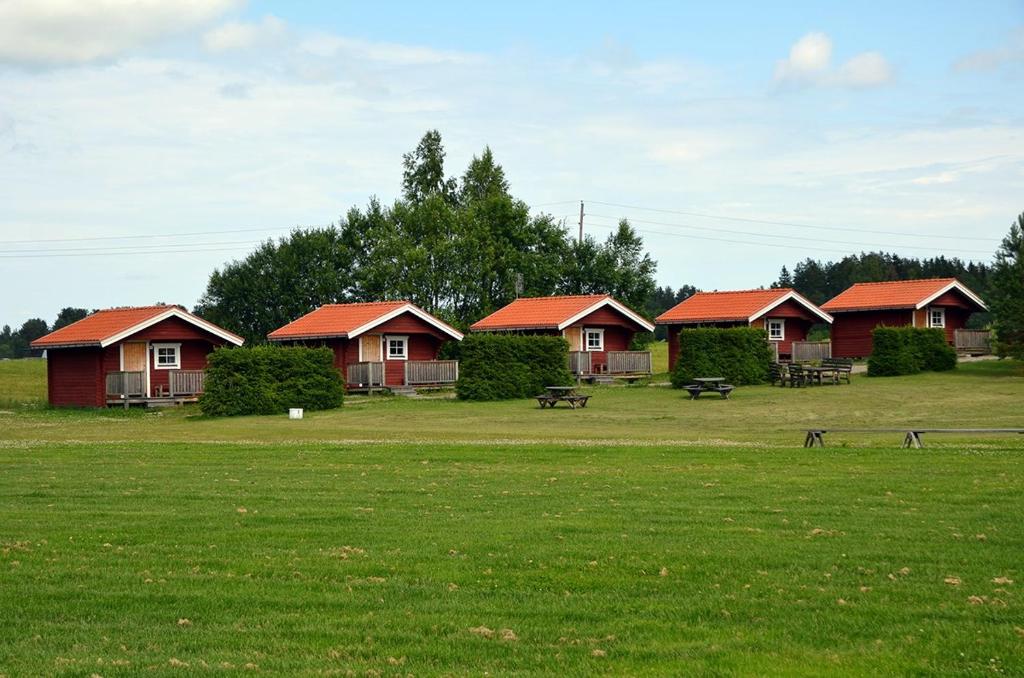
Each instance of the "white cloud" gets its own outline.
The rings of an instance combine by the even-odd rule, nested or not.
[[[871,87],[883,85],[893,80],[892,68],[884,57],[879,52],[864,52],[853,57],[841,66],[836,77],[838,83],[852,87]]]
[[[831,62],[833,47],[831,38],[823,32],[812,32],[802,37],[792,46],[788,57],[776,63],[774,77],[776,84],[801,87],[812,86],[827,86],[861,88],[881,86],[893,80],[893,69],[882,54],[872,51],[859,53],[843,63],[837,68],[833,68]]]
[[[7,0],[0,3],[0,62],[34,66],[72,65],[113,58],[152,41],[188,31],[209,23],[237,5],[239,0],[110,0]]]
[[[284,21],[272,15],[267,15],[260,21],[256,23],[242,22],[229,22],[206,33],[203,38],[204,45],[210,52],[221,52],[271,46],[280,41],[286,36],[287,28]]]
[[[832,43],[830,38],[822,32],[812,32],[799,39],[791,48],[788,58],[777,62],[775,70],[775,81],[803,81],[816,78],[826,71],[830,64],[832,52]]]
[[[991,49],[979,50],[966,55],[954,62],[953,70],[958,72],[981,71],[993,71],[1013,62],[1024,62],[1024,26],[1015,30],[1006,44]]]

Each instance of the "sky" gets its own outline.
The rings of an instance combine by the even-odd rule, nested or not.
[[[662,2],[364,3],[215,0],[0,0],[0,326],[40,316],[51,323],[62,306],[94,308],[162,302],[194,306],[213,270],[298,226],[325,226],[375,195],[387,203],[400,195],[401,159],[430,128],[443,134],[449,175],[460,175],[472,156],[488,145],[506,172],[515,196],[575,228],[582,199],[585,232],[604,240],[618,218],[629,217],[658,263],[658,284],[739,290],[772,283],[782,265],[880,249],[908,256],[948,255],[987,262],[1024,204],[1024,1],[708,3]]]

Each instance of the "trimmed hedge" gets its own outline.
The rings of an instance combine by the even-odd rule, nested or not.
[[[944,371],[954,369],[957,363],[956,351],[946,341],[944,330],[935,328],[895,327],[878,326],[873,331],[873,349],[868,361],[868,376],[896,376],[916,374],[922,371]]]
[[[282,413],[293,407],[299,407],[309,410],[320,410],[336,408],[342,404],[344,388],[340,373],[334,366],[334,355],[332,349],[267,345],[248,348],[219,348],[209,355],[206,373],[205,391],[199,401],[203,413],[212,416],[226,416]]]
[[[489,401],[533,397],[543,392],[546,386],[571,385],[572,377],[568,369],[568,342],[561,337],[549,336],[502,334],[470,334],[459,345],[460,358],[459,377],[456,387],[458,398],[466,400]]]
[[[767,334],[763,329],[745,327],[729,328],[701,328],[681,330],[679,337],[679,352],[675,368],[671,375],[672,385],[677,389],[693,383],[693,378],[718,376],[724,377],[727,383],[734,385],[746,385],[766,382],[771,360]]]

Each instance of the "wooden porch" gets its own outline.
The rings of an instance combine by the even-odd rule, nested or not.
[[[581,351],[569,351],[569,368],[571,373],[582,377],[586,376],[603,375],[623,377],[636,377],[649,376],[652,372],[652,364],[651,351],[611,351],[605,352],[606,363],[597,364],[593,360],[593,352]]]
[[[454,385],[458,379],[459,365],[457,360],[444,360],[414,361],[410,360],[403,363],[403,382],[399,384],[386,384],[385,362],[376,361],[364,361],[346,365],[346,388],[350,391],[371,391],[399,387],[426,388],[442,388]]]
[[[991,343],[990,330],[954,329],[954,346],[957,353],[971,355],[987,355],[991,353]]]
[[[168,370],[169,385],[156,387],[147,394],[146,387],[146,371],[117,371],[107,372],[105,376],[106,405],[122,405],[127,408],[131,405],[160,406],[197,402],[205,384],[205,370],[182,370]]]

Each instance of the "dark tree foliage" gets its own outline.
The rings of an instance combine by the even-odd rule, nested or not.
[[[785,264],[781,269],[778,280],[772,284],[772,288],[789,288],[793,287],[793,279]]]
[[[624,218],[603,243],[599,243],[590,236],[585,237],[582,242],[574,241],[569,250],[569,259],[558,289],[561,294],[609,294],[637,311],[643,312],[655,289],[653,274],[657,265],[644,250],[642,239]]]
[[[64,307],[59,313],[51,329],[53,332],[86,317],[89,313],[86,309],[82,308],[68,307]]]
[[[277,241],[267,241],[243,260],[233,262],[211,274],[206,291],[195,308],[197,314],[242,336],[250,343],[264,341],[267,333],[323,304],[347,301],[353,297],[350,252],[343,244],[339,233],[335,228],[294,230],[290,235]]]
[[[996,337],[996,350],[1000,356],[1024,359],[1024,213],[1022,213],[1012,225],[1008,234],[997,251],[990,278],[991,285],[988,298],[994,318],[994,326]]]
[[[656,287],[649,297],[643,309],[649,318],[655,318],[701,290],[691,285],[684,285],[675,290],[670,286]],[[667,327],[658,325],[653,336],[658,340],[663,341],[667,339]]]
[[[407,299],[462,329],[520,296],[541,296],[574,291],[612,294],[642,311],[653,289],[654,265],[636,232],[625,222],[603,244],[588,241],[581,247],[572,240],[564,227],[547,214],[532,216],[527,205],[510,194],[509,183],[489,147],[472,160],[460,180],[446,178],[441,134],[430,130],[414,151],[403,156],[403,198],[388,206],[372,197],[364,209],[352,208],[335,228],[296,231],[281,241],[264,243],[257,251],[214,272],[196,310],[210,320],[241,334],[249,341],[261,342],[267,333],[322,304],[332,302]]]

